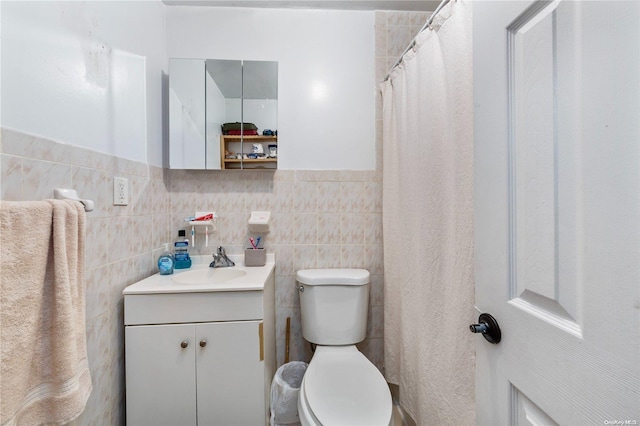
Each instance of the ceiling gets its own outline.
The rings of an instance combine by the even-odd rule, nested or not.
[[[348,10],[390,10],[413,11],[434,11],[441,1],[423,0],[311,0],[162,0],[166,5],[197,6],[234,7],[269,8],[304,9],[325,9]]]

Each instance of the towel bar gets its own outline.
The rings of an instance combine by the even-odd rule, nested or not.
[[[83,204],[86,212],[91,212],[94,208],[94,203],[92,200],[84,199],[80,199],[75,189],[67,189],[55,188],[54,191],[54,198],[64,200],[71,200],[78,201]]]

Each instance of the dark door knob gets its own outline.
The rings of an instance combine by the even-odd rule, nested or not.
[[[479,315],[478,324],[470,324],[470,331],[473,333],[481,333],[487,341],[493,344],[499,343],[501,339],[501,332],[499,326],[497,322],[493,316],[487,313],[483,313]]]

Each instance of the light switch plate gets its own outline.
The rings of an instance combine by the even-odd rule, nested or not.
[[[122,205],[120,206],[128,205],[129,201],[129,187],[127,178],[118,177],[114,177],[114,183],[113,204],[116,205]]]

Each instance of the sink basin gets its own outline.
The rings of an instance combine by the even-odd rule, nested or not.
[[[201,268],[176,274],[172,278],[173,281],[179,284],[190,284],[194,285],[203,284],[214,284],[218,283],[222,284],[237,279],[246,275],[247,271],[242,269],[232,268]]]

